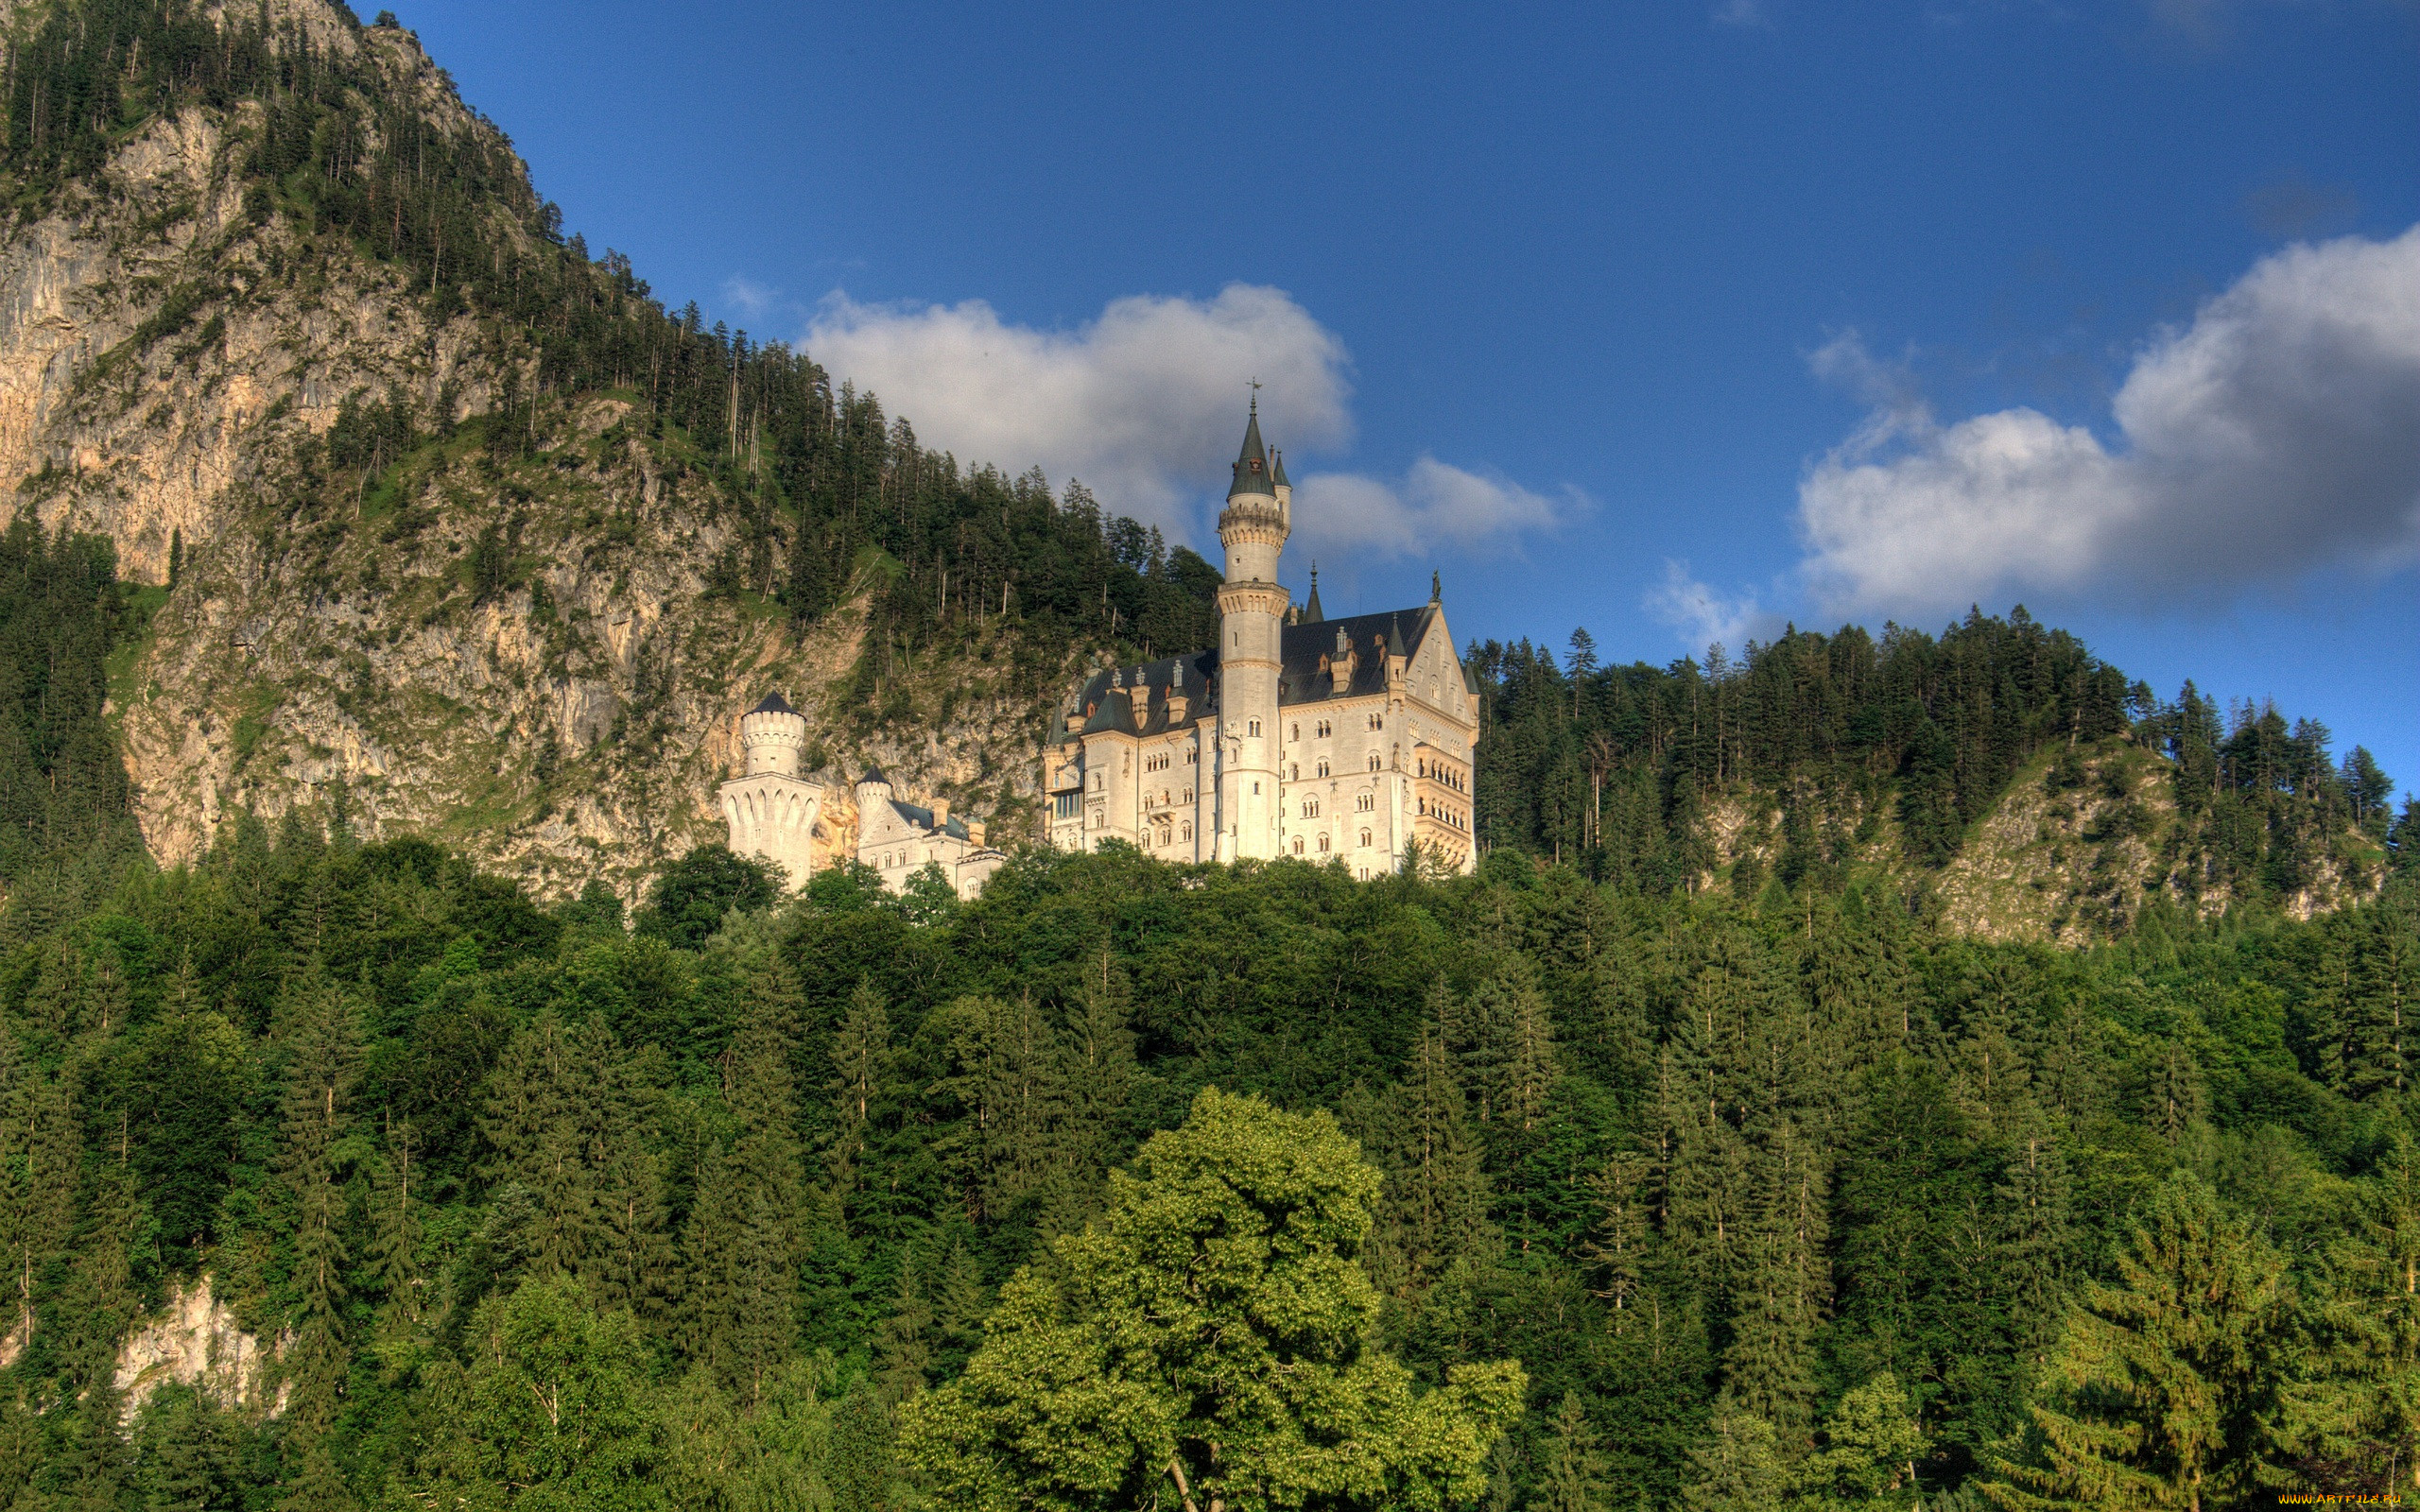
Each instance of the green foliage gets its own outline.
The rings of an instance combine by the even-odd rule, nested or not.
[[[678,949],[696,951],[720,927],[731,910],[752,911],[765,908],[780,894],[783,885],[779,868],[759,858],[738,856],[723,845],[711,843],[698,846],[657,876],[633,921],[639,936],[663,940]]]
[[[1049,1261],[1012,1279],[964,1376],[908,1407],[907,1448],[950,1504],[972,1508],[1131,1504],[1165,1480],[1185,1503],[1243,1508],[1442,1506],[1478,1495],[1487,1449],[1517,1411],[1524,1375],[1512,1362],[1457,1366],[1446,1387],[1416,1395],[1409,1372],[1375,1346],[1377,1296],[1357,1260],[1380,1179],[1325,1115],[1295,1116],[1208,1088],[1183,1126],[1148,1142],[1130,1173],[1114,1173],[1104,1220],[1054,1245]]]
[[[2325,727],[2245,704],[2227,720],[2188,682],[2174,703],[2161,703],[2066,632],[2047,629],[2018,607],[2004,620],[1974,612],[1938,636],[1892,626],[1878,643],[1854,626],[1828,636],[1794,629],[1734,661],[1721,648],[1666,667],[1597,665],[1593,653],[1564,662],[1531,643],[1473,644],[1465,658],[1480,681],[1484,721],[1474,806],[1481,843],[1567,861],[1624,889],[1660,895],[1714,868],[1703,819],[1714,797],[1744,788],[1776,796],[1781,853],[1771,873],[1787,889],[1841,890],[1858,849],[1895,820],[1900,857],[1931,868],[1947,863],[2029,759],[2056,748],[2044,788],[2055,799],[2085,787],[2084,750],[2118,739],[2166,757],[2178,822],[2155,859],[2184,898],[2279,899],[2335,872],[2366,868],[2372,844],[2389,836],[2390,781],[2362,747],[2332,765]],[[2151,813],[2121,786],[2085,838],[2105,845],[2151,831]],[[1760,862],[1745,859],[1730,879],[1745,898],[1768,880]]]

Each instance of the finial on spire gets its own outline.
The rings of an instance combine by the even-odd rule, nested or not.
[[[1441,575],[1438,571],[1432,570],[1432,592],[1431,604],[1442,603],[1442,581]]]

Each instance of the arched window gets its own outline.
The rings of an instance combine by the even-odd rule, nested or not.
[[[1295,722],[1290,727],[1289,739],[1296,741],[1301,740],[1299,722]]]
[[[1372,845],[1372,832],[1366,828],[1359,831],[1358,839],[1359,847],[1366,849]]]
[[[1305,846],[1302,838],[1298,836],[1293,839],[1291,846],[1292,853],[1298,856],[1304,853]]]
[[[1357,812],[1372,812],[1374,808],[1374,794],[1366,793],[1357,796]]]
[[[1375,772],[1380,769],[1380,758],[1377,753],[1374,752],[1368,758],[1367,765],[1369,771]]]
[[[1180,840],[1189,843],[1193,838],[1193,828],[1190,823],[1184,823],[1181,828]]]
[[[1251,738],[1258,738],[1262,735],[1261,721],[1257,719],[1252,719],[1247,722],[1248,728],[1248,733]]]
[[[1289,764],[1288,773],[1289,781],[1300,781],[1300,771],[1299,763]]]
[[[1318,850],[1324,854],[1330,850],[1330,837],[1322,833],[1318,838]]]
[[[1301,805],[1301,816],[1305,818],[1318,816],[1320,812],[1320,804],[1318,799],[1305,799]]]
[[[1322,758],[1316,763],[1316,775],[1322,778],[1331,776],[1330,764],[1326,759]]]

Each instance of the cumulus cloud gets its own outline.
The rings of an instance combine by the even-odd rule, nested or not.
[[[2356,237],[2290,248],[2263,260],[2182,328],[2163,332],[2137,355],[2112,405],[2117,443],[2024,406],[1944,424],[1849,338],[1816,354],[1817,370],[1858,385],[1876,408],[1858,433],[1809,469],[1799,492],[1806,587],[1825,610],[1846,613],[1933,614],[2032,593],[2169,604],[2228,598],[2248,589],[2288,587],[2325,569],[2394,570],[2420,559],[2420,226],[2383,243]]]
[[[1479,473],[1423,455],[1401,479],[1390,481],[1357,473],[1321,472],[1298,478],[1293,496],[1294,539],[1313,551],[1354,552],[1389,559],[1411,554],[1427,558],[1445,548],[1476,556],[1516,553],[1525,535],[1554,530],[1586,505],[1575,490],[1557,497],[1543,495],[1500,477]]]
[[[1735,594],[1723,593],[1693,576],[1686,561],[1667,558],[1663,579],[1644,595],[1643,607],[1656,618],[1674,628],[1692,651],[1719,644],[1738,649],[1748,638],[1759,632],[1768,618],[1753,590]]]
[[[1211,300],[1132,296],[1111,302],[1097,319],[1071,331],[1049,331],[1011,324],[981,300],[948,305],[869,305],[835,294],[820,306],[804,336],[806,348],[828,370],[879,395],[890,412],[908,417],[924,445],[1015,470],[1037,463],[1056,481],[1080,476],[1113,510],[1182,531],[1192,501],[1223,483],[1240,429],[1249,379],[1257,378],[1272,441],[1290,450],[1334,449],[1351,439],[1349,357],[1341,341],[1280,289],[1233,284]]]

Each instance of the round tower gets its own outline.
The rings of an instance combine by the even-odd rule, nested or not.
[[[1225,579],[1216,598],[1222,621],[1219,658],[1220,756],[1219,859],[1275,856],[1280,826],[1278,685],[1282,661],[1281,637],[1291,596],[1277,581],[1278,559],[1290,532],[1290,489],[1266,451],[1257,423],[1255,398],[1219,529],[1225,557]]]
[[[794,778],[801,776],[803,754],[806,737],[806,723],[777,692],[769,694],[741,719],[740,730],[745,755],[745,775],[772,774]]]
[[[744,759],[744,773],[722,783],[719,792],[729,830],[729,846],[735,852],[779,862],[792,885],[804,884],[813,867],[815,833],[824,789],[802,775],[806,723],[778,693],[770,693],[740,718],[740,734]]]

